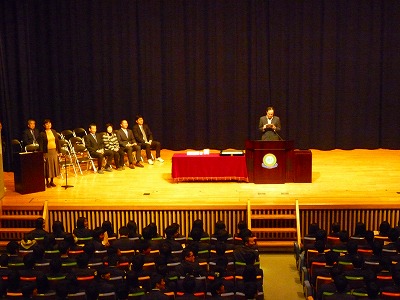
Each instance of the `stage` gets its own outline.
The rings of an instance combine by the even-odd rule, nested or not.
[[[161,156],[165,159],[164,163],[155,162],[153,166],[146,163],[144,168],[128,169],[102,174],[95,174],[91,169],[75,176],[71,167],[68,173],[68,183],[74,187],[64,190],[65,177],[55,179],[57,187],[47,189],[43,192],[22,195],[14,191],[13,173],[4,173],[6,190],[3,200],[3,210],[18,210],[22,208],[36,210],[47,199],[51,218],[56,219],[64,218],[63,211],[76,212],[71,218],[75,218],[80,212],[105,211],[106,215],[101,215],[96,223],[109,216],[107,214],[113,211],[131,211],[121,220],[122,224],[126,218],[143,218],[132,214],[132,211],[140,211],[144,214],[153,211],[170,211],[179,212],[175,219],[180,219],[180,212],[187,210],[197,212],[192,218],[198,217],[201,211],[240,211],[236,218],[243,218],[249,199],[252,205],[265,209],[290,207],[298,198],[301,210],[307,211],[343,210],[352,211],[377,210],[396,211],[396,215],[390,215],[391,221],[397,221],[400,204],[400,150],[380,150],[334,150],[328,151],[312,150],[312,183],[258,184],[243,182],[174,182],[171,175],[171,159],[174,153],[183,153],[187,150],[179,151],[162,150]],[[335,218],[336,214],[329,216],[325,222],[329,223]],[[313,217],[303,221],[306,223],[312,221]],[[218,219],[222,215],[218,214],[212,218]],[[146,220],[154,218],[150,214]],[[234,228],[236,219],[231,223]],[[219,153],[215,149],[210,153]],[[84,171],[87,166],[82,165]],[[353,218],[359,218],[359,214]]]

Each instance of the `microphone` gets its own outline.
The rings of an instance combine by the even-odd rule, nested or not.
[[[283,140],[283,138],[277,133],[275,129],[273,129],[274,133],[278,136],[280,140]]]

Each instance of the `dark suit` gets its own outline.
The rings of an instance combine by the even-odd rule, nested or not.
[[[30,145],[36,143],[38,143],[39,134],[39,130],[36,128],[35,127],[32,131],[30,128],[26,128],[28,129],[25,129],[22,135],[22,139],[24,146]]]
[[[117,132],[117,137],[120,147],[126,152],[128,156],[129,164],[132,165],[133,163],[133,159],[132,155],[133,149],[136,153],[136,158],[137,162],[141,162],[141,150],[140,146],[136,145],[131,146],[127,146],[128,143],[132,144],[137,143],[132,132],[132,130],[126,128],[128,135],[121,129],[120,128]]]
[[[151,131],[148,125],[144,124],[142,125],[147,139],[147,141],[151,141],[151,144],[146,143],[144,139],[143,134],[138,124],[133,125],[133,133],[136,140],[139,145],[140,145],[141,149],[145,149],[147,158],[150,159],[151,157],[151,148],[155,149],[156,151],[156,158],[160,157],[160,152],[161,146],[160,142],[156,141],[153,140],[153,136]]]
[[[98,159],[98,169],[101,170],[102,168],[103,158],[105,157],[107,158],[106,167],[107,168],[111,167],[112,157],[112,152],[108,150],[104,150],[104,154],[96,151],[99,150],[104,149],[104,147],[102,137],[100,134],[96,133],[95,135],[96,139],[94,138],[92,134],[89,134],[84,137],[85,145],[91,156]]]
[[[272,128],[267,128],[263,129],[264,125],[268,124],[268,120],[266,116],[261,116],[259,122],[259,129],[262,134],[261,140],[273,141],[280,140],[281,140],[278,134],[281,129],[281,126],[279,117],[275,116],[274,115],[271,121],[271,124],[276,126],[275,132]]]

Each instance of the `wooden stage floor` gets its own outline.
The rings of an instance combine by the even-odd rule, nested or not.
[[[55,178],[56,187],[42,192],[23,195],[14,192],[13,173],[4,173],[6,190],[3,200],[3,208],[16,209],[23,207],[41,206],[44,200],[48,200],[49,209],[67,210],[74,209],[150,209],[225,209],[244,208],[250,199],[253,205],[278,206],[293,205],[295,199],[299,199],[300,207],[359,208],[400,208],[400,150],[380,150],[334,150],[328,151],[312,150],[313,162],[312,183],[258,184],[239,182],[184,182],[174,183],[171,176],[171,157],[176,151],[162,150],[162,157],[166,160],[162,164],[158,162],[151,166],[145,163],[145,168],[128,169],[97,175],[90,170],[75,176],[71,168],[68,175],[68,184],[75,186],[67,189],[61,187],[65,182],[65,178]]]

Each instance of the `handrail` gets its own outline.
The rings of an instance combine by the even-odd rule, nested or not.
[[[295,203],[296,209],[296,225],[297,237],[297,241],[298,245],[301,245],[301,235],[300,220],[300,216],[299,203],[297,198]]]
[[[50,228],[49,223],[47,219],[48,215],[48,200],[45,200],[43,208],[43,213],[42,217],[45,221],[45,229],[48,233],[50,230],[49,230]]]
[[[247,203],[247,221],[248,229],[251,230],[251,215],[250,200],[248,200]]]

